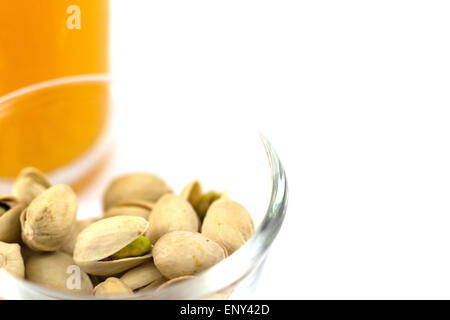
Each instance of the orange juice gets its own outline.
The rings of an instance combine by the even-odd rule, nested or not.
[[[11,99],[2,99],[5,95],[10,96],[17,90],[22,91],[26,88],[52,79],[85,74],[105,74],[109,72],[108,50],[109,0],[15,0],[0,2],[0,147],[0,177],[14,177],[23,166],[34,166],[46,171],[52,171],[72,162],[88,151],[101,135],[105,126],[108,108],[108,86],[104,83],[91,82],[51,87]]]

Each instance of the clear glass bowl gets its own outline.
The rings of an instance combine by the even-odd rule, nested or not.
[[[161,290],[138,293],[131,296],[114,297],[124,299],[205,299],[250,298],[249,293],[257,279],[270,246],[280,230],[286,212],[288,193],[285,171],[274,149],[268,140],[250,124],[234,115],[223,112],[211,112],[197,107],[188,101],[184,107],[153,106],[145,92],[136,92],[118,81],[112,82],[100,75],[60,79],[49,83],[47,86],[72,86],[76,83],[109,84],[114,107],[107,131],[93,148],[63,168],[49,173],[52,183],[75,183],[75,178],[97,169],[77,190],[79,198],[78,218],[98,217],[102,215],[101,200],[103,192],[111,179],[119,174],[140,171],[155,173],[163,177],[177,193],[191,180],[199,179],[206,190],[226,191],[230,197],[244,205],[251,214],[256,226],[256,232],[245,245],[226,259],[192,279],[177,283]],[[0,298],[13,299],[93,299],[93,296],[78,295],[52,290],[11,276],[0,270]],[[14,102],[2,100],[0,111],[4,111],[14,112]],[[10,181],[3,181],[3,192],[10,187]],[[25,90],[22,95],[35,94],[34,90]],[[71,95],[61,95],[59,99],[71,99]],[[44,84],[35,90],[48,90]]]

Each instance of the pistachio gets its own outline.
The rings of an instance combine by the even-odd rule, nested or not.
[[[186,185],[181,192],[180,196],[189,202],[195,210],[201,221],[203,220],[206,213],[211,204],[223,196],[223,194],[214,191],[210,191],[203,194],[201,183],[197,180],[195,180]]]
[[[180,194],[181,197],[186,200],[194,207],[198,202],[199,201],[203,191],[202,192],[202,187],[201,183],[197,180],[194,180],[186,185],[183,189]]]
[[[162,277],[152,282],[148,285],[139,290],[139,292],[142,292],[154,290],[158,289],[161,285],[168,281],[166,278]]]
[[[24,263],[21,254],[20,244],[11,244],[3,242],[0,242],[0,268],[6,271],[12,275],[16,277],[23,278],[24,276]]]
[[[251,237],[254,232],[254,224],[249,213],[247,211],[243,206],[232,200],[226,198],[222,198],[214,202],[209,209],[203,222],[201,230],[201,233],[225,247],[230,255],[239,248]]]
[[[76,218],[77,210],[77,199],[75,194],[69,186],[63,185],[56,185],[46,190],[36,197],[22,213],[20,218],[22,230],[22,239],[30,248],[36,251],[55,251],[62,247],[64,243],[70,235]]]
[[[117,216],[100,220],[95,222],[80,232],[75,245],[74,256],[75,262],[86,272],[90,274],[104,276],[117,274],[130,269],[150,259],[151,255],[145,247],[148,244],[141,237],[147,229],[149,224],[146,220],[140,217],[132,216]],[[141,238],[137,243],[144,244],[144,248],[139,248],[138,253],[143,254],[139,256],[123,257],[125,258],[114,256],[119,252],[126,247],[134,242],[137,238]]]
[[[104,209],[106,210],[118,204],[134,201],[140,201],[155,202],[163,195],[167,193],[171,193],[172,191],[165,181],[155,175],[144,173],[135,173],[122,176],[115,179],[111,182],[106,191],[103,199]]]
[[[185,200],[179,196],[171,194],[163,196],[154,206],[153,211],[148,220],[150,224],[146,235],[152,243],[155,243],[160,237],[169,232],[177,230],[183,230],[197,232],[199,229],[199,220],[191,205]]]
[[[154,261],[155,265],[158,269],[166,278],[171,279],[187,275],[192,275],[200,272],[214,265],[226,257],[226,253],[221,246],[199,233],[188,231],[173,231],[162,236],[156,243],[153,250]]]
[[[182,276],[175,278],[174,278],[170,280],[165,282],[157,288],[158,291],[162,290],[176,283],[177,283],[191,279],[194,279],[195,277],[196,276],[189,275],[187,276]]]
[[[59,252],[45,253],[36,253],[29,258],[26,263],[25,270],[26,278],[31,281],[53,289],[62,290],[77,293],[91,293],[93,289],[92,283],[88,275],[79,269],[75,264],[71,256],[65,253],[57,251]]]
[[[82,220],[79,220],[75,222],[73,229],[70,236],[69,237],[64,243],[60,250],[71,255],[73,255],[73,253],[75,246],[76,241],[78,236],[80,232],[90,225],[96,221],[96,219],[86,219]]]
[[[94,295],[97,296],[123,295],[128,294],[133,294],[133,291],[123,282],[119,279],[114,277],[109,277],[103,282],[97,285],[94,289]]]
[[[150,202],[142,201],[132,201],[116,205],[110,208],[104,213],[104,217],[121,216],[139,216],[148,219],[149,216],[153,209],[154,203]]]
[[[113,260],[116,259],[122,259],[130,257],[138,257],[146,254],[150,252],[152,248],[152,246],[149,240],[145,236],[141,236],[117,252],[112,255],[111,256]]]
[[[207,211],[213,202],[221,198],[221,194],[214,191],[209,191],[208,193],[202,194],[194,208],[202,222],[204,218],[207,212]]]
[[[126,272],[120,279],[129,287],[134,290],[148,286],[155,282],[159,283],[161,281],[166,281],[166,280],[152,262],[150,262],[139,266]]]
[[[13,194],[22,202],[28,204],[37,196],[50,187],[51,185],[46,176],[42,172],[37,169],[29,167],[22,170],[16,180],[13,186]]]
[[[22,203],[19,203],[15,197],[9,196],[0,195],[0,241],[11,243],[19,242],[21,233],[20,218],[21,213],[25,209],[26,205]]]

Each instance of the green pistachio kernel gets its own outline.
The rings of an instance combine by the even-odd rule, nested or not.
[[[0,203],[0,216],[6,212],[10,209],[10,206],[4,203]]]
[[[207,211],[213,202],[217,200],[222,196],[218,193],[214,191],[210,191],[208,192],[203,194],[198,201],[194,208],[198,215],[201,220],[203,220],[205,216]]]
[[[141,236],[114,254],[112,256],[113,259],[121,259],[131,257],[136,257],[144,255],[149,252],[152,248],[152,244],[151,244],[149,239],[144,236]]]

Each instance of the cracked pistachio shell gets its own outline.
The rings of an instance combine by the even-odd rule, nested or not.
[[[93,289],[92,283],[88,275],[77,267],[72,257],[65,253],[57,251],[59,252],[45,253],[36,253],[28,258],[25,267],[26,278],[31,281],[49,288],[76,293],[91,293]]]
[[[254,224],[249,213],[247,211],[243,206],[232,200],[226,198],[222,198],[214,202],[209,209],[203,222],[201,230],[202,234],[218,243],[227,249],[228,254],[231,254],[242,246],[254,233]]]
[[[222,197],[224,195],[214,191],[209,191],[209,192],[202,194],[194,209],[197,213],[202,222],[209,208],[212,204],[213,203]]]
[[[21,253],[21,249],[19,244],[13,244],[2,242],[0,242],[0,268],[6,271],[15,277],[24,278],[24,264]]]
[[[148,285],[139,290],[139,292],[142,292],[154,290],[158,289],[161,285],[168,281],[166,278],[162,277],[152,282]]]
[[[21,202],[28,204],[36,197],[51,186],[51,185],[44,173],[34,168],[29,167],[22,170],[17,178],[14,183],[13,188],[13,195],[17,197]]]
[[[148,220],[150,224],[146,234],[152,243],[156,243],[159,238],[165,234],[172,231],[181,230],[196,232],[199,230],[200,221],[196,213],[189,202],[179,196],[172,194],[162,196],[155,205],[151,214]]]
[[[22,230],[22,240],[32,249],[36,251],[55,251],[62,247],[64,243],[70,235],[76,219],[77,209],[77,199],[75,194],[69,186],[65,185],[56,185],[46,190],[34,199],[22,213],[20,218]]]
[[[96,219],[83,219],[85,220],[80,220],[76,221],[72,230],[71,234],[67,240],[64,243],[60,250],[71,255],[73,255],[73,253],[75,246],[77,238],[80,232],[90,225],[96,221]]]
[[[180,196],[189,202],[192,206],[201,220],[203,220],[206,213],[211,204],[215,201],[222,197],[226,197],[226,193],[220,193],[213,191],[209,191],[204,193],[201,184],[198,180],[195,180],[186,185],[181,192]]]
[[[99,261],[111,256],[144,234],[148,227],[148,223],[143,217],[127,216],[116,216],[97,221],[87,227],[79,234],[75,245],[74,254],[75,262],[87,273],[101,276],[114,275],[130,269],[150,259],[152,253],[137,257],[131,257],[108,261]]]
[[[166,182],[156,175],[145,173],[135,173],[118,177],[109,184],[103,198],[104,209],[106,210],[118,204],[125,203],[132,201],[137,201],[156,202],[162,195],[173,192]]]
[[[201,183],[197,180],[196,180],[187,184],[183,189],[180,194],[181,197],[189,202],[194,208],[196,204],[197,204],[201,197],[203,193]]]
[[[142,217],[147,220],[154,207],[154,203],[150,202],[140,201],[131,201],[117,205],[116,205],[108,209],[104,214],[104,218],[115,216],[137,216]]]
[[[132,289],[119,279],[114,277],[110,277],[106,279],[106,280],[99,284],[95,287],[93,292],[95,296],[101,296],[120,295],[133,294],[133,293]]]
[[[196,276],[189,275],[187,276],[182,276],[175,278],[174,278],[170,280],[165,282],[157,288],[158,291],[163,290],[163,289],[168,287],[174,284],[191,279],[194,279],[195,277]]]
[[[152,262],[149,262],[130,270],[123,274],[120,280],[133,290],[145,287],[156,281],[162,280],[166,280]]]
[[[11,196],[0,196],[0,207],[4,209],[0,213],[0,241],[11,243],[19,242],[21,238],[20,216],[26,205],[18,202],[16,198]],[[7,210],[4,208],[9,208]]]
[[[220,261],[226,258],[226,254],[223,248],[218,244],[199,233],[187,231],[173,231],[162,236],[156,243],[153,249],[154,264],[158,269],[166,278],[171,279],[183,276],[196,274],[214,265]]]

